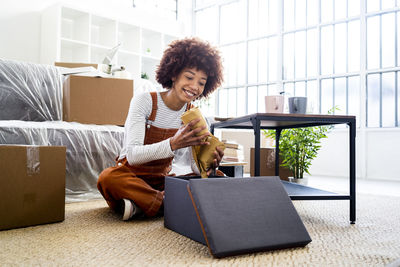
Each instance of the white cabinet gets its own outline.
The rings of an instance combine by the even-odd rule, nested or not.
[[[121,43],[121,45],[118,52],[114,58],[112,63],[118,66],[123,66],[136,78],[140,77],[142,73],[146,73],[151,81],[155,83],[155,70],[167,45],[180,36],[179,27],[168,32],[147,28],[140,24],[130,21],[129,22],[104,16],[77,8],[59,4],[45,9],[42,14],[41,62],[44,64],[53,64],[57,61],[65,62],[88,63],[101,63],[105,57],[108,50]]]

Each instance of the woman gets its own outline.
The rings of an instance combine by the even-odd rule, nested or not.
[[[128,115],[125,124],[124,146],[117,161],[117,165],[106,169],[100,174],[97,185],[99,190],[112,209],[123,214],[122,220],[128,220],[139,214],[151,217],[161,213],[164,194],[164,181],[166,175],[183,175],[191,173],[199,174],[196,164],[191,155],[191,146],[209,144],[203,141],[209,133],[199,136],[195,136],[206,127],[191,129],[199,120],[194,121],[182,127],[180,116],[191,106],[191,102],[199,98],[206,97],[216,89],[222,82],[222,66],[219,52],[209,44],[196,38],[187,38],[172,42],[166,49],[156,72],[156,80],[167,90],[162,92],[143,93],[134,97],[131,102]],[[223,156],[223,151],[217,148],[213,166],[213,170],[218,166]],[[176,164],[172,165],[173,158]]]

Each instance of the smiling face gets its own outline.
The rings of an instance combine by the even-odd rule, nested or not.
[[[172,90],[176,91],[175,92],[176,96],[181,103],[187,103],[195,100],[199,96],[203,93],[207,80],[207,76],[205,72],[194,68],[185,68],[177,77],[172,79],[173,83]]]

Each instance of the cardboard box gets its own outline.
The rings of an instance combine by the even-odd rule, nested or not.
[[[94,67],[96,69],[98,68],[98,64],[85,63],[81,63],[63,62],[55,62],[55,64],[53,65],[60,67],[71,68],[88,67]]]
[[[192,177],[166,177],[165,184],[164,215],[164,226],[169,229],[208,246],[210,253],[217,258],[241,254],[303,246],[307,245],[311,239],[281,181],[276,177],[224,178],[213,178],[203,179]]]
[[[75,75],[70,75],[64,83],[63,108],[63,121],[76,122],[87,124],[101,124],[124,125],[128,112],[131,99],[133,96],[133,80],[125,79],[91,77]]]
[[[66,148],[61,146],[36,146],[14,145],[0,145],[0,230],[57,222],[63,221],[65,216],[65,196]]]
[[[274,176],[275,174],[275,149],[273,148],[260,148],[260,176]],[[292,172],[288,169],[280,166],[279,169],[279,175],[281,180],[285,180],[288,181],[288,177],[293,176]],[[254,148],[251,148],[250,155],[250,175],[254,177]],[[280,163],[282,162],[280,159]]]

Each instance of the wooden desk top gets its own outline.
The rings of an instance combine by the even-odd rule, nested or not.
[[[354,123],[355,125],[356,118],[355,116],[341,115],[332,115],[310,114],[297,114],[275,113],[256,113],[252,114],[216,122],[212,124],[212,127],[217,128],[238,128],[251,129],[255,127],[254,123],[259,120],[261,129],[291,128],[315,126],[335,124],[350,123]]]

